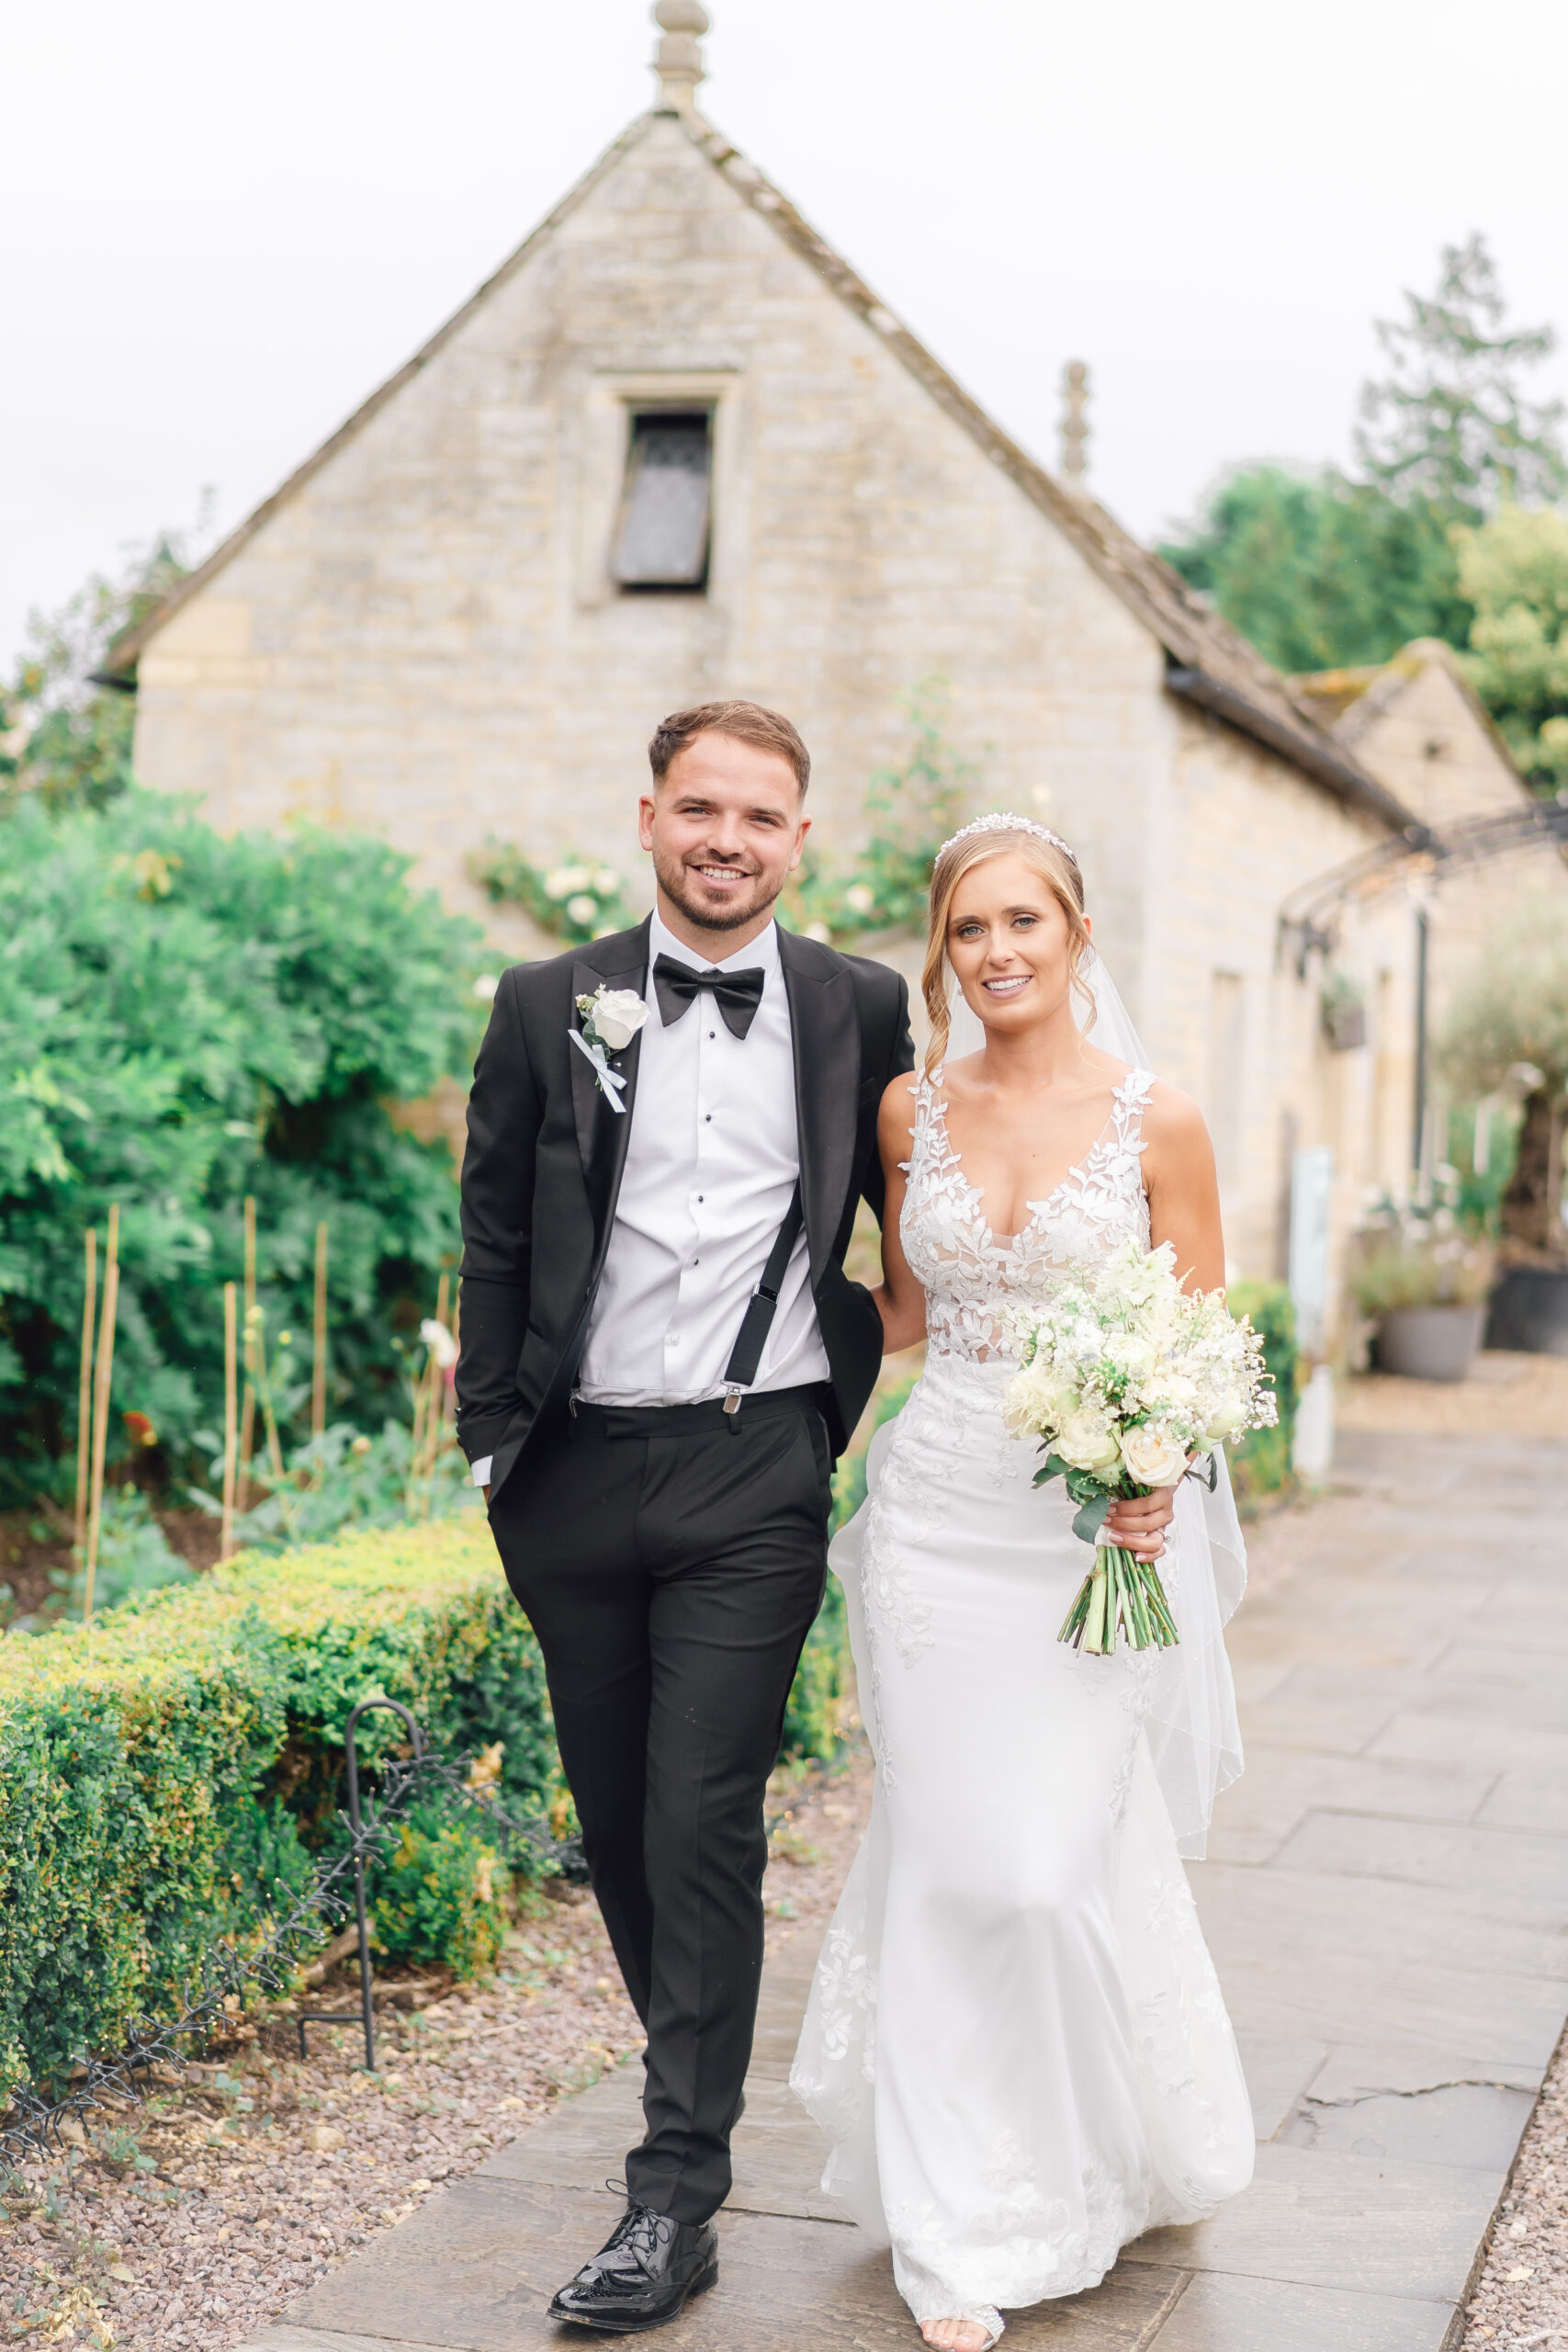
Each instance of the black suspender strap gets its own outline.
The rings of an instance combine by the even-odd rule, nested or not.
[[[724,1377],[727,1390],[723,1410],[731,1416],[739,1410],[742,1389],[754,1382],[775,1312],[781,1285],[804,1220],[800,1182],[797,1178],[784,1219],[746,1311]]]

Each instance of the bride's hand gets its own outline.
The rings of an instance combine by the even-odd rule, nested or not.
[[[1165,1544],[1164,1532],[1174,1517],[1174,1488],[1160,1488],[1146,1496],[1115,1500],[1108,1516],[1106,1528],[1116,1543],[1138,1557],[1154,1560],[1162,1555]]]

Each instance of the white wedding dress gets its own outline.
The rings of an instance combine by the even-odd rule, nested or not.
[[[892,2256],[897,2283],[917,2321],[960,2315],[1000,2333],[1000,2312],[1091,2289],[1142,2231],[1204,2217],[1251,2178],[1255,2135],[1236,2048],[1178,1851],[1200,1851],[1214,1785],[1240,1768],[1202,1498],[1184,1484],[1161,1573],[1187,1650],[1089,1657],[1059,1644],[1056,1634],[1089,1561],[1061,1486],[1032,1488],[1037,1453],[1004,1430],[998,1398],[1012,1368],[1007,1315],[1046,1301],[1061,1271],[1150,1228],[1138,1137],[1151,1078],[1134,1070],[1094,1150],[1010,1240],[992,1233],[947,1137],[939,1072],[919,1080],[901,1240],[929,1300],[927,1367],[905,1408],[872,1442],[866,1501],[829,1555],[847,1594],[863,1709],[877,1767],[872,1821],[823,1945],[791,2082],[833,2144],[822,2184]]]

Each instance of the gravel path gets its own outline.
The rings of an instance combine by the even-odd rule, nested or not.
[[[642,2039],[591,1896],[564,1887],[514,1928],[497,1975],[483,1986],[428,1986],[423,2008],[378,2010],[378,2077],[354,2071],[362,2049],[356,2029],[315,2028],[301,2064],[294,2024],[277,2017],[164,2086],[147,2109],[114,2117],[104,2110],[60,2162],[28,2165],[0,2198],[0,2343],[113,2346],[135,2352],[186,2346],[218,2352],[271,2320],[315,2278],[413,2211],[436,2184],[471,2170],[569,2093],[639,2052]],[[773,1856],[765,1887],[770,1950],[826,1923],[870,1805],[869,1761],[859,1749],[835,1776],[775,1781]],[[356,1986],[343,1975],[303,2007],[353,2007]]]
[[[1479,2346],[1515,2347],[1568,2345],[1568,2034],[1564,2034],[1522,2143],[1505,2199],[1492,2232],[1483,2273],[1469,2306],[1462,2352],[1476,2352]]]

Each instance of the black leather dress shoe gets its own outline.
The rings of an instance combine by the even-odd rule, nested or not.
[[[634,2203],[629,2207],[604,2248],[553,2299],[547,2314],[552,2319],[617,2333],[640,2332],[655,2328],[678,2316],[688,2299],[713,2285],[717,2278],[716,2234],[711,2223],[685,2224]]]

